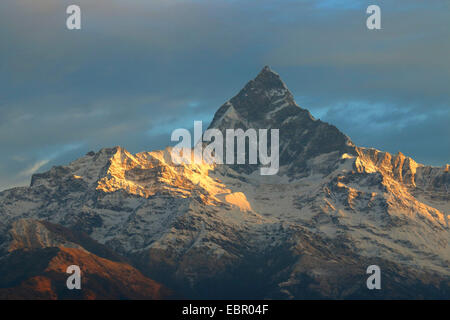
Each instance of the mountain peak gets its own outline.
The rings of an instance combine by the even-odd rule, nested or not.
[[[274,71],[268,66],[266,65],[259,73],[255,79],[249,82],[251,88],[258,88],[268,90],[281,90],[290,94],[289,90],[285,84],[281,79],[279,74]]]
[[[311,115],[309,111],[298,106],[295,102],[293,96],[278,74],[272,70],[269,66],[265,66],[255,78],[247,83],[239,93],[219,108],[214,117],[209,128],[220,129],[223,133],[227,129],[280,129],[280,165],[287,165],[292,167],[292,172],[299,172],[305,170],[307,160],[319,155],[336,151],[340,153],[355,154],[354,146],[350,139],[334,126],[316,119]]]
[[[275,77],[279,79],[279,74],[274,71],[269,67],[271,66],[265,65],[261,71],[260,71],[255,80],[259,78],[271,77]]]
[[[269,65],[265,65],[261,71],[262,72],[270,72],[275,73],[270,67]]]
[[[228,101],[217,111],[209,128],[219,128],[233,126],[237,125],[241,127],[246,123],[258,121],[259,122],[264,121],[272,116],[274,111],[288,106],[300,110],[300,109],[295,103],[292,95],[285,84],[277,73],[272,70],[269,66],[265,66],[253,80],[250,80],[238,94]]]

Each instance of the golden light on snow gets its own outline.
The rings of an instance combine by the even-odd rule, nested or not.
[[[234,192],[223,184],[220,180],[210,176],[209,172],[214,169],[214,164],[201,163],[174,165],[171,160],[170,155],[170,147],[164,150],[151,152],[144,152],[133,155],[124,149],[118,147],[115,155],[111,158],[111,162],[106,176],[99,180],[96,189],[107,193],[111,193],[120,190],[124,190],[129,193],[148,198],[158,193],[170,192],[177,195],[182,198],[188,198],[196,196],[204,203],[213,206],[219,205],[220,203],[228,205],[232,207],[236,207],[241,211],[252,211],[251,206],[243,192]],[[197,193],[198,188],[202,190],[202,193]]]

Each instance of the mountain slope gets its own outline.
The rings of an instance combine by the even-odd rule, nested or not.
[[[450,275],[449,183],[448,166],[438,168],[422,165],[400,153],[396,155],[357,146],[334,126],[313,118],[308,111],[297,106],[292,95],[276,73],[266,66],[260,74],[217,111],[210,126],[223,131],[232,128],[275,128],[280,130],[280,170],[276,176],[259,176],[258,165],[173,164],[169,149],[132,154],[120,147],[103,149],[96,153],[92,152],[66,166],[58,166],[45,173],[33,175],[30,187],[10,189],[0,193],[0,246],[5,253],[11,246],[10,238],[4,236],[20,218],[30,218],[61,225],[75,232],[83,232],[115,254],[122,256],[147,277],[163,283],[185,297],[206,298],[399,298],[430,297],[447,298]],[[383,290],[376,292],[367,290],[365,270],[370,263],[382,267]],[[78,250],[67,237],[62,247]],[[52,237],[45,240],[52,244]]]
[[[338,156],[345,153],[356,154],[353,142],[334,126],[316,119],[312,116],[308,110],[300,108],[295,102],[292,95],[277,73],[273,72],[267,65],[255,79],[250,81],[237,95],[228,101],[217,111],[209,128],[216,128],[223,132],[228,128],[241,129],[246,130],[250,128],[257,129],[280,129],[280,164],[283,168],[281,174],[287,173],[292,176],[307,176],[307,161],[317,156],[332,152],[337,152]]]
[[[173,297],[171,291],[155,281],[145,277],[122,258],[103,245],[99,244],[84,234],[72,231],[54,224],[27,219],[21,219],[14,222],[9,234],[9,241],[3,242],[3,247],[7,252],[0,257],[0,299],[159,299]],[[78,265],[81,270],[81,280],[82,290],[69,290],[66,286],[66,280],[70,275],[65,272],[69,265]]]

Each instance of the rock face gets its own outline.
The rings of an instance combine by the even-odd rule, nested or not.
[[[300,108],[295,102],[292,95],[285,84],[281,80],[279,75],[266,66],[255,79],[249,82],[237,95],[227,102],[217,111],[209,128],[216,128],[223,132],[229,128],[246,130],[250,128],[257,129],[280,129],[280,164],[283,168],[282,174],[286,173],[291,176],[304,176],[309,175],[307,161],[319,155],[334,152],[339,156],[345,153],[356,154],[354,145],[348,137],[342,133],[334,126],[315,119],[308,110]],[[242,172],[242,166],[233,168]]]
[[[287,299],[322,298],[449,298],[450,269],[449,184],[448,165],[442,168],[424,166],[400,153],[396,155],[356,146],[334,126],[313,118],[308,111],[299,107],[278,75],[266,66],[260,74],[217,111],[209,128],[220,129],[280,129],[280,172],[275,176],[259,176],[258,165],[172,164],[170,149],[132,154],[119,146],[92,152],[66,166],[55,167],[45,173],[33,175],[30,186],[0,192],[0,244],[1,268],[0,291],[1,298],[19,296],[31,287],[40,289],[28,296],[65,298],[68,292],[47,289],[67,279],[62,266],[79,262],[103,280],[92,285],[97,290],[86,291],[81,298],[97,297],[112,298],[170,298],[165,285],[184,298],[268,298]],[[368,290],[366,268],[374,263],[382,269],[382,290]],[[14,271],[14,262],[39,260],[40,269]],[[107,277],[101,268],[114,270],[116,277]],[[119,282],[136,290],[120,288]],[[124,274],[133,274],[129,281]]]
[[[3,255],[0,259],[0,299],[160,299],[173,297],[173,293],[162,285],[144,276],[124,259],[106,247],[93,240],[88,236],[48,222],[28,219],[21,219],[14,222],[9,233],[11,239],[3,244],[8,253]],[[82,271],[82,290],[67,290],[66,281],[69,275],[66,271],[69,265],[78,265]]]

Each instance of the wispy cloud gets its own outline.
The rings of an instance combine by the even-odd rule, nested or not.
[[[18,173],[18,176],[22,178],[24,177],[28,177],[35,173],[41,168],[50,162],[50,159],[43,159],[45,160],[41,160],[33,164],[29,167],[22,171]]]
[[[365,26],[365,8],[372,1],[296,0],[182,0],[77,1],[83,12],[82,31],[73,33],[64,28],[65,8],[73,1],[65,0],[19,1],[15,0],[1,0],[0,5],[0,75],[0,147],[3,154],[19,156],[25,161],[3,157],[0,163],[0,188],[24,184],[23,174],[44,170],[54,164],[65,164],[91,150],[117,145],[121,145],[134,152],[162,147],[170,141],[170,127],[189,127],[194,119],[207,121],[219,106],[234,94],[265,65],[269,64],[280,74],[294,94],[299,104],[325,120],[334,123],[357,143],[394,152],[401,150],[421,162],[440,165],[450,160],[448,149],[443,144],[449,145],[450,89],[450,42],[450,2],[434,0],[377,1],[382,10],[382,31],[369,32]]]

